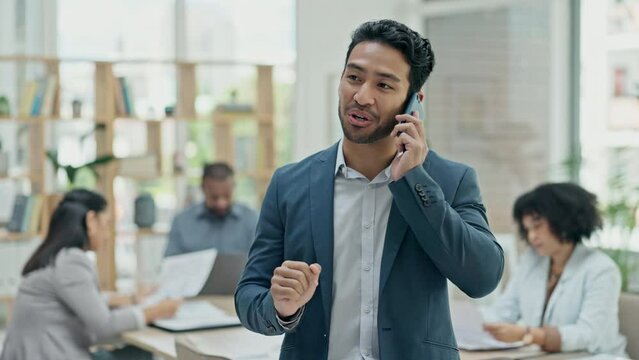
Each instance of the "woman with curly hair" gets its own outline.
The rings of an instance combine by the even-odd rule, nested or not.
[[[513,213],[521,238],[531,247],[520,258],[513,277],[497,302],[485,315],[487,323],[483,326],[495,339],[506,342],[522,341],[529,344],[536,344],[546,351],[553,352],[583,351],[625,356],[625,338],[619,333],[618,304],[621,287],[620,273],[614,262],[600,250],[589,248],[582,244],[582,240],[587,238],[603,224],[597,208],[597,197],[577,185],[569,183],[551,183],[542,185],[519,197],[515,202]]]

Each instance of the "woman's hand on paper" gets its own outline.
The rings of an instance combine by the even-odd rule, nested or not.
[[[166,318],[170,318],[174,316],[183,300],[179,299],[166,299],[161,301],[154,305],[148,307],[144,309],[145,320],[147,324],[159,319]]]
[[[526,333],[526,327],[514,324],[506,323],[488,323],[483,326],[484,330],[488,332],[497,340],[510,343],[514,342],[521,341]]]

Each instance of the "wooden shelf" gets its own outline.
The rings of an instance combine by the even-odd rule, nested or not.
[[[295,64],[289,62],[275,63],[260,63],[229,59],[195,59],[191,60],[183,59],[164,59],[142,58],[133,58],[123,59],[105,58],[101,59],[95,58],[63,58],[32,55],[0,55],[0,62],[58,62],[81,63],[105,63],[120,64],[143,65],[153,64],[180,65],[213,66],[246,66],[250,67],[263,65],[274,66],[291,66]]]
[[[31,179],[31,175],[27,174],[16,174],[14,175],[0,176],[0,180],[29,180]]]
[[[231,60],[139,59],[107,59],[61,58],[46,56],[14,55],[0,55],[0,62],[40,62],[46,70],[47,76],[52,75],[57,77],[56,99],[50,113],[55,115],[48,117],[36,117],[4,116],[0,121],[28,125],[30,153],[27,178],[31,183],[32,192],[46,193],[50,168],[45,153],[46,138],[56,127],[40,124],[68,124],[75,126],[84,123],[91,125],[100,124],[102,130],[94,132],[96,156],[113,154],[116,135],[122,126],[126,131],[136,123],[146,124],[146,153],[157,157],[157,169],[152,176],[126,177],[135,180],[146,180],[164,177],[168,172],[161,170],[165,158],[162,150],[163,122],[184,124],[190,122],[212,122],[215,138],[213,151],[216,156],[215,160],[224,160],[233,166],[234,162],[233,152],[234,140],[232,132],[233,122],[244,120],[254,121],[257,125],[256,156],[255,169],[240,173],[255,179],[258,200],[262,199],[275,166],[273,79],[273,65]],[[120,116],[118,112],[122,113],[117,91],[119,84],[117,67],[121,65],[146,66],[151,64],[173,67],[175,71],[175,116],[166,117],[161,111],[153,119],[140,116]],[[256,68],[256,102],[251,105],[253,111],[239,112],[217,110],[211,118],[209,114],[197,114],[196,108],[198,68],[243,66]],[[60,82],[64,81],[60,72],[61,63],[66,66],[78,64],[93,66],[95,70],[93,75],[94,93],[94,115],[79,118],[60,117]],[[103,289],[111,290],[115,288],[116,273],[115,250],[115,236],[120,233],[113,224],[108,238],[96,254],[99,283]],[[115,211],[117,207],[114,186],[121,170],[122,163],[115,161],[98,167],[97,188],[105,197],[110,205],[107,209],[112,219],[117,218]],[[133,235],[165,235],[169,231],[154,229],[134,229]],[[39,234],[0,234],[0,240],[16,240],[27,239]],[[180,127],[179,142],[184,141]],[[291,66],[294,64],[286,63],[277,66]]]
[[[150,228],[139,228],[135,225],[131,227],[129,225],[125,228],[120,228],[116,230],[117,235],[134,235],[138,236],[143,235],[141,236],[156,235],[168,235],[170,228],[170,224],[160,223],[162,224],[156,224]]]
[[[147,118],[125,117],[117,117],[113,119],[97,118],[86,117],[78,118],[69,118],[53,117],[47,118],[35,117],[31,118],[9,117],[0,117],[0,122],[5,122],[29,124],[45,123],[105,123],[110,121],[123,122],[157,123],[163,122],[184,121],[194,121],[189,119],[165,118]],[[199,119],[202,120],[211,121],[207,119]]]
[[[40,235],[41,234],[35,233],[19,233],[3,232],[5,233],[0,233],[0,241],[24,241],[29,240]]]

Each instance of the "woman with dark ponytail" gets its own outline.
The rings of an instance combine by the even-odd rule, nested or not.
[[[90,359],[89,347],[97,343],[115,339],[121,332],[140,328],[156,319],[173,316],[179,304],[178,300],[166,300],[145,309],[132,306],[111,309],[108,299],[100,293],[95,268],[85,252],[98,250],[106,238],[109,230],[109,221],[106,200],[99,194],[85,190],[75,190],[68,193],[53,213],[48,232],[43,242],[27,262],[22,272],[23,278],[17,295],[2,354],[0,360],[41,359]]]

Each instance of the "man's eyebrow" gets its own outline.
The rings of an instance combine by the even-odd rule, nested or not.
[[[375,72],[375,75],[389,79],[395,82],[401,82],[401,80],[395,75],[391,73],[377,72]],[[352,63],[348,63],[345,67],[349,68],[362,72],[367,72],[362,66]]]

